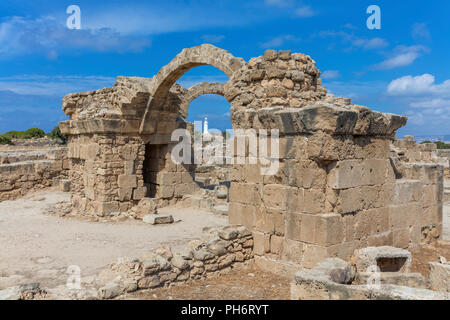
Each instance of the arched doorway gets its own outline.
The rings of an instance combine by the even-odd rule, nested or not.
[[[161,197],[168,200],[173,199],[173,204],[184,195],[193,193],[200,188],[205,187],[205,183],[201,184],[195,181],[195,171],[196,167],[195,163],[181,165],[173,163],[170,153],[175,145],[169,137],[173,131],[180,128],[186,128],[190,125],[185,121],[190,103],[200,96],[207,94],[226,95],[223,83],[210,83],[204,82],[196,84],[186,90],[175,82],[192,68],[204,65],[210,65],[220,70],[228,77],[232,76],[233,72],[241,68],[246,62],[242,59],[233,57],[229,52],[210,45],[201,45],[203,46],[185,49],[178,55],[154,77],[150,96],[141,122],[140,131],[142,135],[148,137],[145,149],[145,158],[143,167],[144,182],[147,188],[147,197]]]

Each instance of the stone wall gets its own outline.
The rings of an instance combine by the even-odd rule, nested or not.
[[[398,177],[389,155],[390,138],[373,137],[335,136],[318,133],[311,136],[285,137],[280,140],[282,159],[279,173],[275,176],[261,176],[258,165],[244,165],[234,168],[232,175],[229,215],[231,223],[240,223],[254,231],[255,255],[298,264],[308,268],[326,257],[333,256],[348,260],[355,249],[368,246],[391,245],[403,248],[422,242],[422,238],[439,237],[442,226],[442,203],[440,199],[440,187],[442,183],[442,168],[435,165],[419,166],[421,175],[406,174]]]
[[[49,149],[32,150],[20,149],[11,149],[7,151],[0,151],[0,201],[17,199],[31,192],[53,186],[57,186],[60,180],[67,177],[69,169],[69,163],[67,159],[67,148],[60,147]]]
[[[119,258],[117,262],[99,275],[105,284],[99,290],[99,297],[106,299],[112,298],[121,294],[142,289],[149,289],[203,278],[216,276],[227,273],[232,269],[242,266],[253,258],[252,248],[253,244],[252,235],[250,231],[241,226],[230,226],[220,229],[213,229],[205,232],[203,240],[193,240],[187,246],[180,248],[170,248],[166,247],[157,249],[152,253],[143,258]]]
[[[199,65],[210,64],[222,70],[230,78],[223,86],[223,95],[231,104],[231,119],[234,129],[251,129],[261,139],[264,135],[259,130],[268,130],[270,142],[272,129],[278,130],[280,158],[265,157],[273,163],[280,163],[276,175],[261,175],[261,162],[243,165],[236,161],[232,167],[229,212],[229,223],[243,225],[253,232],[255,256],[292,263],[309,268],[325,257],[333,256],[348,259],[355,249],[369,246],[390,245],[404,247],[440,237],[442,225],[442,166],[415,165],[392,152],[390,146],[398,129],[406,124],[407,117],[373,111],[367,107],[351,104],[350,100],[329,95],[321,84],[319,71],[310,57],[288,51],[267,50],[262,57],[252,58],[248,63],[224,50],[210,45],[185,49],[152,79],[119,77],[114,87],[83,94],[73,94],[64,98],[63,108],[72,120],[60,123],[61,130],[69,136],[69,157],[72,162],[71,180],[76,182],[73,204],[83,213],[107,215],[125,212],[145,195],[174,198],[195,190],[194,170],[172,163],[169,154],[173,147],[169,138],[174,129],[188,126],[183,119],[183,106],[188,91],[175,83],[187,70]],[[258,156],[246,146],[247,161]],[[80,116],[89,113],[91,120]]]
[[[72,186],[72,201],[75,209],[81,214],[102,216],[117,215],[128,211],[144,197],[151,197],[165,200],[167,205],[175,203],[177,198],[195,191],[196,185],[193,179],[192,168],[188,166],[174,164],[170,159],[170,152],[173,145],[148,143],[148,137],[136,135],[93,134],[95,135],[78,135],[69,137],[69,150],[68,154],[72,167],[69,176]]]
[[[393,151],[402,161],[411,162],[434,163],[442,165],[445,169],[447,173],[449,168],[450,162],[450,150],[438,150],[436,143],[426,143],[416,144],[416,142],[412,136],[405,136],[404,139],[396,139],[393,144]]]

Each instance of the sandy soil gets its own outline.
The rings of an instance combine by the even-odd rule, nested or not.
[[[192,281],[188,283],[180,284],[167,288],[159,288],[151,290],[144,290],[122,296],[118,299],[143,300],[166,300],[171,299],[178,300],[182,299],[191,300],[286,300],[290,299],[290,283],[292,279],[285,278],[271,273],[264,272],[258,269],[248,268],[243,270],[236,270],[216,278],[212,278]]]
[[[135,257],[144,255],[150,251],[161,246],[178,246],[185,245],[187,241],[201,237],[203,227],[212,227],[226,225],[228,221],[226,217],[194,209],[165,208],[162,212],[167,212],[173,215],[175,220],[182,221],[169,225],[154,226],[137,221],[113,222],[91,222],[74,218],[65,218],[46,214],[45,208],[56,203],[69,200],[69,193],[47,191],[28,196],[24,198],[12,201],[0,202],[0,289],[15,285],[33,282],[40,282],[42,287],[49,287],[65,284],[68,276],[66,272],[70,265],[80,266],[82,279],[95,274],[109,264],[116,261],[118,257],[128,256]]]

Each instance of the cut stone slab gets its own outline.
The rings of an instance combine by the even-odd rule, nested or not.
[[[437,262],[430,262],[429,264],[430,272],[430,276],[429,274],[431,289],[438,291],[450,292],[450,264],[444,264]]]
[[[365,272],[374,266],[378,267],[381,272],[396,272],[407,273],[410,271],[412,255],[408,250],[387,246],[382,246],[380,247],[369,247],[357,250],[355,252],[352,258],[352,263],[358,272]]]
[[[156,214],[148,214],[150,215],[145,215],[143,218],[143,222],[154,225],[159,224],[170,224],[174,222],[173,216],[172,215]]]
[[[419,273],[410,273],[388,272],[379,272],[380,280],[380,284],[388,284],[423,289],[430,289],[430,284],[428,280]],[[357,274],[357,282],[362,285],[367,284],[368,279],[373,276],[373,272],[362,272]]]

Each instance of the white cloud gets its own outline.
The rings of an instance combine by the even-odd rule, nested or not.
[[[32,75],[20,75],[22,76],[0,77],[0,91],[10,91],[22,95],[59,96],[63,96],[70,93],[95,90],[108,86],[112,86],[116,79],[112,77],[96,76],[77,76],[67,75],[54,76]]]
[[[352,43],[354,46],[363,48],[364,50],[368,50],[379,49],[384,48],[388,46],[388,42],[384,39],[380,38],[374,38],[370,39],[358,38],[359,39],[355,39]]]
[[[17,55],[34,54],[41,54],[50,59],[56,59],[61,52],[69,53],[76,49],[81,49],[89,51],[110,52],[110,51],[125,52],[138,52],[150,45],[150,40],[142,37],[124,36],[111,29],[92,29],[70,30],[53,18],[49,17],[33,19],[29,19],[22,17],[13,17],[7,19],[0,23],[0,58],[9,58]]]
[[[343,27],[347,29],[354,30],[358,29],[357,27],[350,23],[346,23]]]
[[[285,7],[290,7],[294,5],[294,1],[292,0],[265,0],[264,2],[266,6],[272,6],[284,8]]]
[[[410,131],[415,131],[427,134],[450,134],[449,124],[450,120],[450,80],[443,81],[442,83],[436,83],[434,75],[428,74],[423,75],[415,76],[408,75],[391,81],[387,87],[387,94],[396,99],[396,103],[405,105],[409,107],[406,114],[409,118]]]
[[[377,38],[365,38],[356,36],[355,34],[344,31],[323,31],[318,34],[319,37],[324,38],[338,38],[342,40],[342,42],[350,45],[351,46],[345,50],[354,49],[372,50],[381,49],[387,47],[389,44],[385,39],[376,37]]]
[[[411,103],[411,107],[416,108],[449,108],[450,110],[450,101],[449,99],[445,99],[437,98],[428,101],[424,101],[416,102]]]
[[[327,80],[332,79],[336,79],[340,77],[340,72],[336,70],[327,70],[322,73],[321,78]]]
[[[390,83],[388,86],[387,91],[390,95],[405,96],[432,95],[442,97],[450,97],[450,80],[446,80],[440,84],[435,84],[435,77],[430,74],[425,74],[414,77],[410,75],[399,78],[392,81]]]
[[[298,8],[295,11],[295,15],[298,17],[304,18],[311,17],[317,14],[316,13],[310,6],[303,6]]]
[[[130,5],[129,4],[123,5],[111,4],[106,7],[103,3],[87,10],[82,11],[83,26],[93,29],[110,28],[124,34],[136,34],[149,35],[198,30],[204,28],[244,25],[257,21],[260,21],[271,17],[260,15],[261,11],[250,7],[244,8],[236,15],[236,5],[228,4],[221,4],[213,2],[195,1],[142,1],[142,3]]]
[[[402,67],[410,65],[417,59],[425,53],[429,51],[427,47],[421,46],[399,46],[393,50],[394,52],[391,57],[374,66],[375,69],[386,70],[394,69],[395,68]]]
[[[412,28],[412,32],[411,33],[414,39],[424,39],[428,40],[431,39],[431,36],[426,23],[415,23]]]
[[[295,42],[300,41],[300,38],[296,37],[292,35],[280,35],[266,42],[260,43],[260,47],[265,48],[277,48],[283,45],[284,43],[289,42]]]

